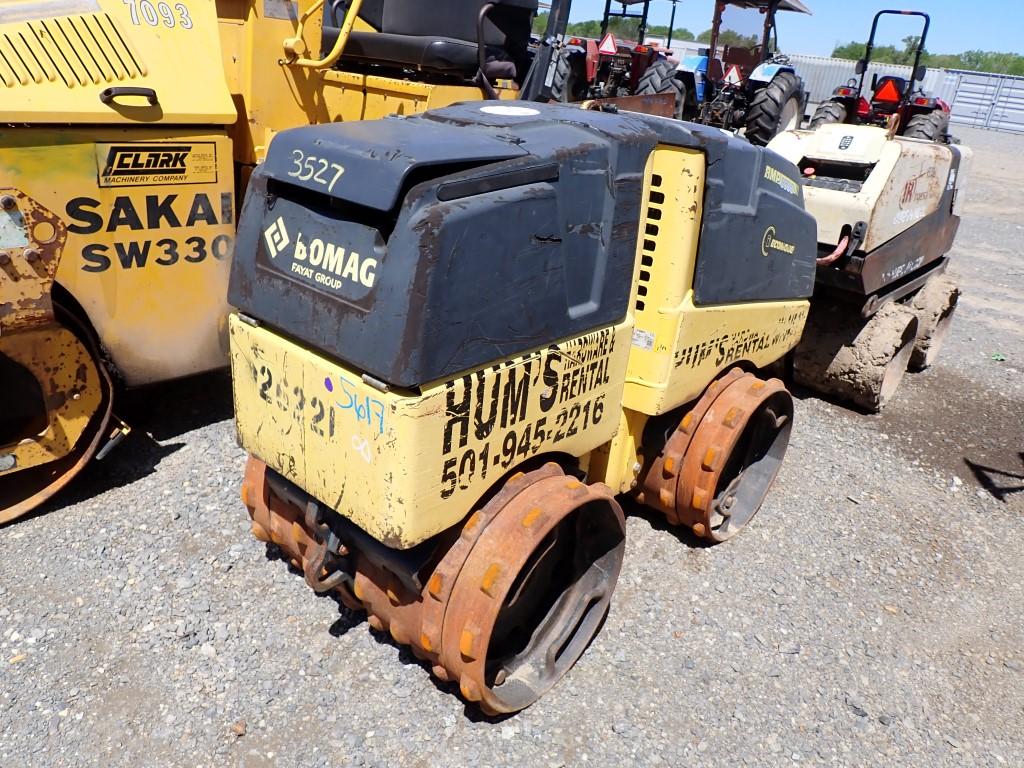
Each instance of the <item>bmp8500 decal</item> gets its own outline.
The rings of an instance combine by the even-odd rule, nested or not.
[[[77,197],[67,203],[66,212],[72,223],[67,227],[70,233],[80,235],[111,233],[106,242],[89,243],[82,247],[82,270],[86,272],[103,272],[116,264],[125,269],[142,268],[152,264],[171,266],[180,263],[201,263],[209,257],[224,259],[231,255],[234,240],[230,234],[199,232],[210,227],[233,224],[233,196],[225,191],[216,203],[205,193],[190,195],[171,195],[117,196],[109,207],[90,197]],[[157,230],[152,238],[141,238],[125,242],[109,240],[125,230],[143,232],[149,230]],[[179,235],[175,230],[186,230]]]

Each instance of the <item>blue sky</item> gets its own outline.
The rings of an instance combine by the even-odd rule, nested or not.
[[[933,53],[957,53],[971,49],[1024,53],[1024,4],[1019,0],[916,0],[803,0],[814,15],[780,14],[778,24],[781,49],[788,52],[829,55],[835,44],[866,39],[873,13],[884,8],[923,10],[932,16],[926,47]],[[697,34],[710,26],[714,0],[680,0],[676,8],[676,27],[686,27]],[[920,21],[884,16],[879,35],[881,44],[894,43],[908,34],[916,34],[920,27]],[[572,0],[571,21],[600,19],[605,0]],[[651,23],[668,25],[672,6],[669,0],[653,0],[650,13]]]

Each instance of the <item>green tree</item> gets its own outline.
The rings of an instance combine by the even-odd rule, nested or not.
[[[536,15],[533,21],[532,30],[535,35],[543,35],[547,27],[549,17],[549,13],[543,12]]]
[[[754,34],[748,35],[743,35],[732,30],[721,30],[719,36],[718,45],[723,46],[725,45],[751,49],[760,44],[760,37]]]
[[[599,20],[591,20],[582,22],[570,23],[567,28],[567,32],[572,35],[595,38],[600,36],[600,31],[601,25]]]
[[[635,20],[611,18],[609,22],[608,30],[618,38],[625,40],[637,40],[639,23]],[[567,25],[567,34],[574,36],[595,39],[599,39],[601,35],[601,20],[588,20],[579,22],[574,22]],[[533,29],[534,34],[541,35],[546,31],[549,13],[540,13],[534,18]],[[679,41],[694,40],[694,35],[688,28],[680,27],[673,31],[672,36],[673,42]],[[667,37],[669,29],[667,25],[648,25],[647,36],[660,37]]]
[[[908,37],[903,40],[904,45],[903,49],[898,49],[892,45],[874,46],[871,56],[873,62],[894,64],[907,64],[913,62],[913,48],[916,44],[917,38]],[[857,60],[863,57],[867,46],[863,43],[851,42],[845,45],[838,46],[833,50],[832,57]]]
[[[720,29],[717,46],[731,46],[751,49],[760,44],[760,38],[756,35],[743,35],[731,29]],[[697,37],[697,41],[703,43],[710,43],[711,39],[712,30],[708,29],[703,32]]]
[[[902,52],[898,52],[896,56],[897,60],[896,63],[908,65],[912,65],[916,54],[917,48],[920,42],[920,36],[908,36],[903,38],[902,42],[904,47]],[[923,49],[921,61],[925,62],[929,55],[926,49]]]
[[[682,41],[692,41],[696,39],[694,35],[688,28],[675,28],[672,33],[672,38],[673,42]],[[669,30],[668,25],[648,25],[647,36],[667,38]]]
[[[959,55],[963,63],[959,68],[1013,75],[1024,75],[1024,56],[1014,53],[1009,53],[974,51],[969,51]]]
[[[1016,53],[1006,53],[977,50],[971,50],[956,54],[932,54],[925,50],[922,54],[921,63],[932,68],[962,69],[1013,75],[1024,75],[1024,56]],[[902,51],[894,46],[878,46],[872,50],[872,60],[882,63],[903,64],[909,65],[913,63],[914,54],[919,38],[911,35],[902,40],[903,46]],[[842,45],[837,45],[832,52],[832,57],[855,60],[863,57],[865,49],[864,43],[852,42]]]
[[[837,45],[832,52],[832,57],[844,59],[858,60],[864,56],[866,45],[861,43],[851,42],[844,45]]]

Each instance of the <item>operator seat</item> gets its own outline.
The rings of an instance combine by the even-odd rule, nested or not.
[[[362,5],[359,16],[379,32],[352,32],[342,56],[343,60],[453,75],[472,76],[479,67],[477,25],[479,14],[488,3],[495,5],[489,12],[483,26],[489,77],[524,77],[532,22],[538,7],[538,0],[369,0]],[[338,26],[329,26],[330,13],[325,18],[323,45],[325,51],[331,48],[338,35]],[[343,0],[332,4],[334,23],[340,25],[349,4]]]

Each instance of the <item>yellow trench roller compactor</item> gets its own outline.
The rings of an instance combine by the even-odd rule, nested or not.
[[[797,168],[779,156],[714,129],[651,116],[486,101],[380,121],[299,128],[280,133],[249,184],[230,283],[232,368],[239,435],[250,457],[242,492],[257,537],[279,546],[317,592],[337,591],[348,606],[368,611],[370,625],[388,632],[489,714],[527,707],[565,675],[602,625],[623,559],[625,524],[617,497],[627,493],[709,542],[730,539],[754,516],[776,475],[788,443],[794,404],[781,382],[758,374],[793,349],[803,330],[816,267],[815,223],[804,210]],[[344,170],[333,185],[292,173],[295,152]]]

